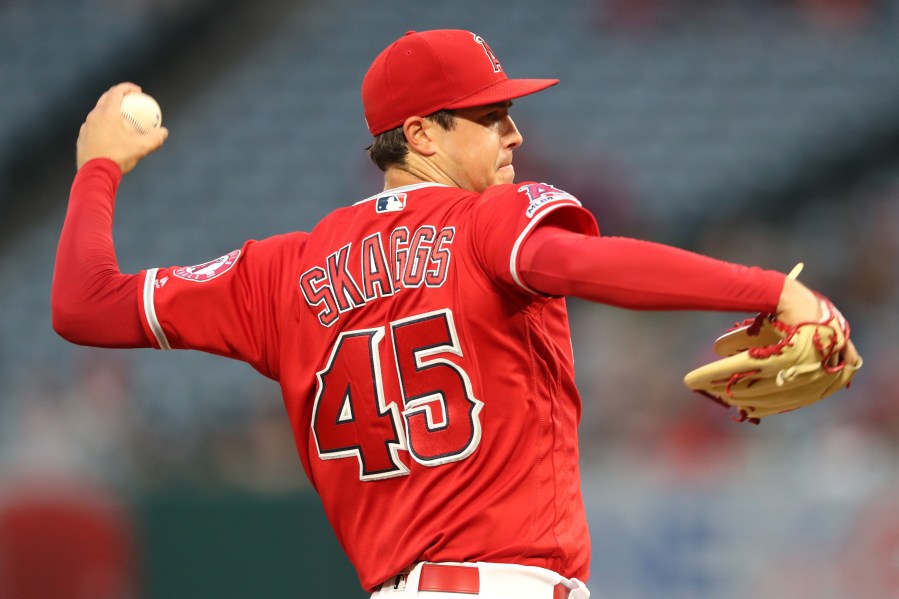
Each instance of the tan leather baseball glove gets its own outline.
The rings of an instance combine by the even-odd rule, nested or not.
[[[770,314],[761,314],[735,326],[715,341],[714,350],[722,358],[691,371],[683,378],[687,387],[727,407],[735,407],[738,412],[737,420],[758,424],[761,418],[794,410],[814,403],[847,386],[862,364],[861,357],[855,365],[846,364],[842,353],[849,340],[850,328],[844,317],[828,299],[818,294],[823,316],[819,322],[802,323],[794,326],[784,324]]]

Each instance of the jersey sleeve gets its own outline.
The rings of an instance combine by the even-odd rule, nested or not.
[[[571,231],[593,236],[599,235],[599,229],[594,216],[573,196],[546,183],[525,182],[525,183],[501,185],[489,188],[482,194],[475,209],[473,219],[473,240],[475,252],[488,275],[495,281],[532,294],[540,294],[525,283],[520,273],[521,248],[528,237],[541,222],[546,222],[551,214],[553,224]]]
[[[155,268],[144,271],[139,300],[142,324],[153,346],[158,349],[193,349],[245,361],[270,378],[278,379],[280,317],[291,297],[290,274],[303,252],[308,234],[299,232],[246,243],[242,247],[214,260],[188,267]]]
[[[528,285],[550,296],[574,296],[587,300],[635,310],[702,310],[775,312],[783,288],[785,276],[779,272],[727,262],[674,247],[642,240],[617,237],[595,237],[576,234],[551,224],[540,228],[530,236],[522,252],[519,272]]]

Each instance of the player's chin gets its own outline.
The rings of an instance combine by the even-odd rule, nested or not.
[[[513,183],[515,176],[515,172],[514,168],[511,164],[498,168],[496,175],[496,184],[506,184]]]

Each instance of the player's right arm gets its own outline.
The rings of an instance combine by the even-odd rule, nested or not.
[[[95,158],[82,165],[76,175],[71,189],[67,213],[57,248],[51,295],[51,312],[53,329],[62,337],[75,344],[103,347],[150,347],[151,343],[145,334],[139,318],[138,295],[141,284],[140,275],[120,273],[113,242],[112,228],[116,189],[122,177],[120,167],[110,159]]]
[[[56,332],[73,343],[106,347],[150,347],[150,342],[145,335],[138,317],[137,296],[140,283],[138,275],[123,274],[119,271],[112,239],[112,225],[116,190],[123,175],[131,170],[144,157],[162,146],[169,132],[164,127],[142,135],[125,124],[120,111],[121,100],[126,94],[140,92],[140,86],[125,82],[111,88],[101,96],[81,127],[76,146],[76,163],[78,170],[71,190],[68,209],[57,250],[51,298],[52,323]]]
[[[278,293],[290,287],[288,262],[302,252],[306,235],[299,232],[246,243],[229,255],[235,257],[219,268],[213,260],[207,270],[193,277],[190,268],[153,268],[133,275],[120,272],[113,241],[113,218],[117,189],[124,172],[130,170],[142,157],[163,143],[164,133],[153,142],[123,126],[118,108],[122,95],[140,89],[127,83],[113,88],[102,97],[83,126],[78,145],[78,169],[71,190],[68,209],[58,245],[51,296],[52,323],[57,334],[76,344],[103,347],[152,347],[162,349],[195,349],[244,360],[271,377],[277,369],[277,304],[290,293]]]
[[[60,336],[76,344],[103,347],[153,347],[159,349],[195,349],[246,361],[268,376],[275,376],[278,362],[277,323],[280,302],[289,297],[291,261],[303,252],[306,234],[299,232],[248,242],[225,257],[230,259],[191,267],[154,268],[134,274],[121,273],[117,262],[112,233],[116,189],[121,179],[121,171],[115,163],[105,158],[96,158],[87,162],[76,174],[56,255],[51,301],[53,327]]]

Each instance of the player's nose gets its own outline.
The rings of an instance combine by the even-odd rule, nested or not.
[[[523,137],[514,122],[511,116],[506,116],[506,129],[504,132],[504,137],[506,148],[513,149],[519,147],[523,142]]]

